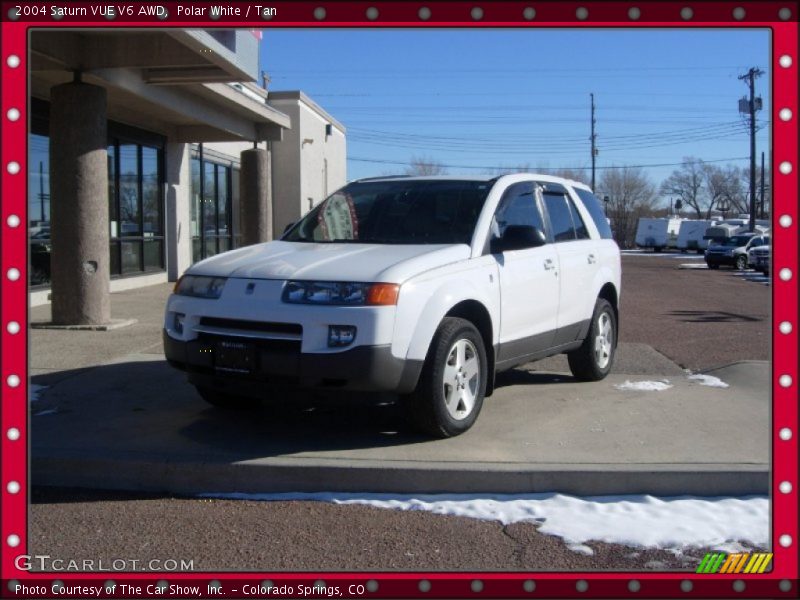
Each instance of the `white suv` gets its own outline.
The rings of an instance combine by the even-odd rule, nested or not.
[[[387,177],[356,181],[337,191],[285,232],[281,240],[237,249],[196,263],[181,277],[167,303],[163,337],[166,356],[172,365],[184,370],[203,398],[216,406],[238,406],[269,394],[273,384],[395,392],[402,396],[415,423],[426,432],[444,438],[469,430],[480,412],[484,397],[492,394],[496,373],[533,360],[567,352],[571,371],[578,380],[602,380],[611,369],[616,349],[621,275],[620,254],[600,203],[584,184],[545,175],[517,174],[493,178]]]

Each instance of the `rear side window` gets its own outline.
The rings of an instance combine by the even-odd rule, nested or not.
[[[549,215],[553,238],[555,242],[571,241],[576,239],[576,234],[567,198],[561,193],[544,192],[543,196],[546,208]]]
[[[601,203],[590,191],[578,188],[574,189],[595,224],[601,237],[605,239],[612,239],[612,232]]]
[[[574,204],[572,200],[568,198],[567,200],[574,225],[576,231],[577,239],[590,239],[590,235],[580,214]]]

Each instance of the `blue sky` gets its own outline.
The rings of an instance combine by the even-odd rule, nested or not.
[[[589,93],[596,95],[597,171],[610,166],[679,163],[684,155],[748,166],[749,140],[746,122],[738,112],[738,99],[748,93],[746,84],[736,78],[753,65],[766,72],[755,85],[765,104],[759,115],[758,152],[769,149],[769,31],[765,29],[626,30],[622,29],[530,29],[316,29],[264,29],[261,66],[271,75],[271,90],[302,89],[348,128],[348,179],[401,171],[413,156],[425,156],[449,166],[449,173],[485,173],[494,168],[527,165],[534,168],[590,167]],[[674,165],[646,168],[656,186],[674,169]]]

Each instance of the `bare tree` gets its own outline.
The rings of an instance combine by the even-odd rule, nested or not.
[[[598,184],[598,197],[608,197],[606,208],[606,215],[611,221],[611,226],[615,239],[621,248],[629,248],[635,246],[635,236],[639,218],[643,216],[651,216],[657,199],[655,186],[641,167],[623,167],[607,169],[603,171]]]
[[[704,193],[705,174],[703,161],[694,157],[685,157],[679,169],[674,170],[670,176],[661,184],[660,192],[662,196],[678,196],[685,207],[693,209],[696,213],[697,219],[702,219],[705,211],[709,216],[712,206],[708,204],[709,199]]]
[[[704,219],[710,219],[715,206],[725,206],[728,202],[733,203],[737,193],[736,186],[737,179],[735,175],[731,179],[731,172],[727,169],[703,162],[702,167],[705,191],[703,204],[706,208]]]
[[[442,175],[447,173],[447,170],[443,164],[431,158],[425,157],[411,157],[410,166],[406,168],[405,173],[407,175],[429,176],[434,175]]]
[[[740,176],[740,184],[742,189],[740,203],[736,205],[740,213],[750,213],[749,190],[750,172],[750,168],[738,169]],[[771,173],[768,164],[765,169],[765,189],[766,203],[763,210],[764,216],[769,215],[770,211],[770,175]],[[757,164],[756,173],[756,208],[759,212],[759,218],[761,211],[761,182],[762,168]]]

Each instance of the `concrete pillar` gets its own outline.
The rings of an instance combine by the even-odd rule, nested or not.
[[[253,148],[241,152],[240,185],[240,194],[242,237],[242,245],[245,246],[272,240],[272,202],[270,180],[270,159],[269,152],[262,148]]]
[[[51,88],[50,121],[50,174],[52,254],[51,259],[52,319],[57,325],[91,325],[108,323],[110,319],[109,274],[109,235],[106,92],[103,88],[75,81]]]
[[[192,263],[191,200],[192,189],[190,165],[190,144],[168,141],[165,148],[166,178],[167,189],[166,202],[166,227],[167,265],[168,279],[175,282]]]

